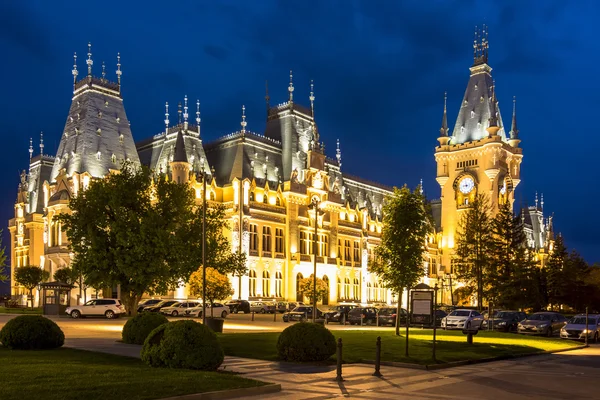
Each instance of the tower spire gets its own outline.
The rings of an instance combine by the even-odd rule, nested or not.
[[[538,193],[536,190],[535,195],[535,206],[537,210],[538,204]]]
[[[30,161],[32,159],[33,151],[33,143],[32,138],[30,138],[29,147],[29,157]]]
[[[75,87],[77,79],[78,74],[77,65],[77,55],[75,51],[74,56],[74,61],[72,73],[73,77],[73,88],[75,91]]]
[[[485,64],[488,60],[489,45],[488,38],[488,27],[484,24],[481,31],[476,26],[473,46],[474,52],[474,65]]]
[[[516,96],[513,96],[513,112],[511,129],[510,134],[509,144],[513,147],[517,147],[520,142],[519,135],[519,131],[517,126],[516,105]]]
[[[181,124],[182,122],[182,107],[181,102],[178,102],[178,124]]]
[[[196,118],[196,123],[198,127],[198,134],[200,134],[200,124],[201,120],[200,115],[200,104],[199,100],[197,100],[196,105],[197,105]]]
[[[165,104],[165,121],[164,119],[166,129],[165,132],[167,134],[168,134],[169,122],[169,106],[167,101]]]
[[[293,74],[291,69],[290,71],[290,81],[288,89],[289,95],[289,102],[292,103],[293,103],[293,93],[294,89],[293,82]]]
[[[489,123],[487,130],[490,136],[496,136],[499,130],[498,122],[497,101],[495,93],[495,81],[494,79],[491,87],[490,112],[490,116],[488,121]]]
[[[40,134],[40,154],[43,155],[44,153],[43,154],[44,147],[43,134],[43,130]]]
[[[310,89],[310,94],[309,98],[311,105],[311,114],[314,122],[314,102],[315,98],[314,93],[314,83],[312,79],[311,78]]]
[[[336,144],[336,158],[338,162],[338,166],[341,170],[342,161],[341,160],[342,158],[340,146],[340,141],[338,137]]]
[[[541,206],[541,210],[543,211],[544,203],[544,196],[542,192],[541,195],[541,203],[540,201]]]
[[[447,92],[444,92],[444,105],[442,122],[440,130],[440,135],[438,139],[440,143],[440,145],[447,145],[450,139],[448,136],[447,114]]]
[[[88,57],[86,61],[87,66],[88,70],[88,77],[91,77],[92,75],[92,68],[93,64],[91,48],[91,42],[89,42],[88,45],[88,51],[87,55]]]
[[[103,82],[106,81],[106,76],[105,63],[103,60],[102,65],[102,80]]]
[[[270,100],[268,84],[268,80],[267,79],[265,83],[266,92],[265,99],[266,103],[267,117],[269,112],[270,106]]]
[[[120,59],[120,53],[118,53],[117,56],[117,69],[116,73],[117,77],[117,82],[119,87],[119,91],[120,91],[121,81],[121,75],[122,75]]]
[[[183,112],[184,123],[185,129],[187,129],[188,121],[188,98],[186,94],[184,97],[184,114]]]
[[[241,131],[242,135],[246,133],[246,127],[247,125],[245,111],[245,105],[242,105],[242,120],[240,124],[242,128]]]

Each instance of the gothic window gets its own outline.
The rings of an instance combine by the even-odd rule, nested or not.
[[[267,271],[263,271],[262,280],[262,292],[263,296],[268,297],[270,297],[270,273]]]
[[[278,253],[284,253],[284,232],[283,228],[276,228],[275,231],[275,252]]]
[[[249,250],[253,251],[257,251],[258,249],[258,244],[257,225],[255,224],[250,224],[250,228],[249,233],[250,231],[250,237]]]
[[[324,293],[322,303],[324,305],[328,305],[329,303],[329,291],[330,293],[329,286],[329,280],[327,276],[326,275],[322,278],[325,283],[327,287],[326,293]]]
[[[342,287],[341,279],[338,276],[337,281],[337,300],[340,301],[338,300],[342,299],[343,290]]]
[[[321,256],[326,257],[328,254],[328,235],[324,234],[319,234],[318,237],[318,255]]]
[[[306,232],[302,231],[300,233],[300,253],[303,254],[309,254],[308,251],[308,241]]]
[[[370,281],[368,284],[367,282],[367,301],[372,301],[372,289]]]
[[[210,194],[210,199],[211,201],[215,201],[216,200],[216,196],[214,191],[211,191]]]
[[[112,163],[116,163],[117,160],[115,155],[113,154],[111,157],[111,159]]]
[[[353,284],[354,282],[353,295],[354,293],[354,298],[355,300],[359,300],[360,298],[360,289],[359,280],[356,278],[355,277]]]
[[[265,252],[271,252],[271,227],[267,226],[263,226],[262,233],[262,251]]]
[[[356,262],[360,262],[360,242],[358,241],[354,241],[353,254],[353,261]]]
[[[101,158],[101,153],[99,150],[97,153],[97,159],[100,160]]]
[[[277,206],[281,206],[281,201],[278,195],[276,198],[276,204]]]
[[[303,296],[300,289],[300,283],[303,278],[303,275],[300,273],[298,273],[296,279],[296,301],[303,301]]]
[[[380,302],[380,296],[379,285],[380,284],[376,283],[374,285],[374,291],[375,293],[374,300],[378,302],[379,300]]]
[[[280,297],[282,297],[282,273],[280,272],[276,272],[275,279],[275,296]]]
[[[338,258],[342,259],[343,257],[342,248],[342,244],[341,239],[338,239],[337,256]]]
[[[263,202],[264,204],[268,204],[268,194],[265,193],[263,196]]]
[[[307,254],[313,255],[314,253],[315,248],[314,247],[314,240],[315,238],[313,233],[308,233],[307,236]]]
[[[344,299],[350,299],[350,282],[349,278],[345,278],[344,285]]]
[[[249,273],[249,296],[252,297],[256,296],[256,273],[254,270],[250,270]]]
[[[351,261],[351,247],[350,240],[345,240],[344,243],[344,257],[345,261]]]

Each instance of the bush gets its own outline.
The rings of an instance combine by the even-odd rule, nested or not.
[[[10,320],[6,323],[0,332],[0,341],[2,345],[11,349],[31,350],[32,349],[51,349],[61,347],[64,343],[64,334],[56,323],[46,318],[41,316],[23,315]]]
[[[122,332],[122,339],[124,343],[133,344],[138,344],[143,345],[146,339],[151,332],[162,324],[168,323],[167,319],[164,315],[157,313],[141,313],[130,319],[127,322],[124,326]]]
[[[224,353],[215,333],[209,328],[199,323],[187,320],[166,323],[153,330],[147,338],[142,349],[141,356],[142,360],[151,366],[156,367],[181,368],[203,370],[216,370],[222,363],[224,359]]]
[[[288,361],[297,361],[301,362],[310,361],[321,361],[326,360],[332,356],[336,351],[336,345],[335,338],[331,332],[323,326],[319,324],[304,322],[300,322],[286,328],[280,335],[277,342],[277,351],[280,359]]]

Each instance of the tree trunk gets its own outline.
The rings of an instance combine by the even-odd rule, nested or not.
[[[123,291],[123,289],[121,293],[122,295],[123,301],[125,304],[127,315],[132,316],[137,315],[137,306],[142,297],[142,294],[132,294],[128,291]]]
[[[34,304],[33,289],[30,289],[30,293],[31,309],[35,308],[34,307]]]
[[[400,294],[398,295],[397,310],[397,315],[395,325],[395,335],[398,336],[400,335],[399,332],[400,323],[401,319],[401,314],[402,306],[401,308],[402,302],[402,289],[400,289]]]

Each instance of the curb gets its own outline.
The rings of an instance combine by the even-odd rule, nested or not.
[[[587,347],[584,345],[565,349],[542,351],[530,353],[522,354],[509,355],[471,360],[457,361],[440,364],[431,364],[423,365],[398,362],[381,361],[381,365],[387,366],[407,368],[423,370],[436,370],[456,367],[490,362],[508,360],[541,355],[558,353],[582,349]],[[374,365],[376,363],[372,360],[360,360],[361,363]]]
[[[242,397],[255,396],[281,392],[281,384],[268,384],[261,386],[235,389],[191,394],[166,398],[160,400],[219,400],[232,399]]]

